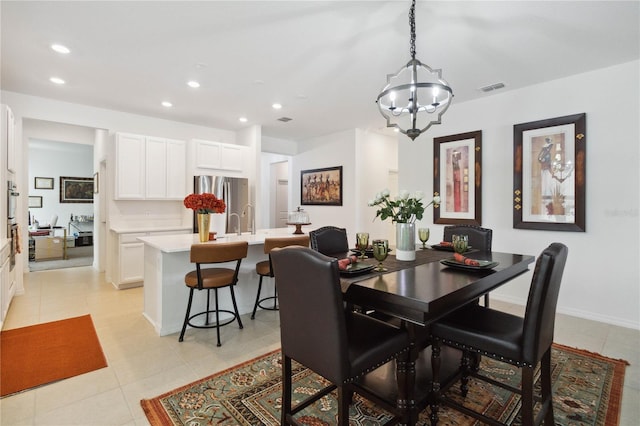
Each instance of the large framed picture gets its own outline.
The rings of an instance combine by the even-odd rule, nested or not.
[[[479,130],[470,132],[434,138],[434,196],[440,196],[441,202],[439,206],[434,208],[434,223],[441,224],[458,224],[481,225],[482,199],[482,132]]]
[[[35,177],[34,180],[34,188],[37,189],[53,189],[54,187],[54,178],[44,177]]]
[[[323,205],[342,206],[342,166],[308,170],[301,170],[301,205]]]
[[[93,178],[75,177],[64,177],[60,176],[60,203],[93,203],[94,189],[94,182]]]
[[[514,155],[513,228],[585,232],[586,154],[586,113],[567,116],[514,125]]]

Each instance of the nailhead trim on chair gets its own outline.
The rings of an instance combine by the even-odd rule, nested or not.
[[[376,365],[369,368],[365,370],[358,375],[345,380],[342,384],[347,384],[352,383],[361,377],[389,362],[397,358],[399,355],[409,351],[409,347],[402,350],[382,361]]]
[[[444,343],[448,346],[451,346],[465,351],[469,351],[481,354],[482,355],[488,356],[494,359],[508,363],[516,366],[521,367],[525,366],[531,368],[536,367],[530,363],[523,362],[504,357],[500,355],[482,350],[476,348],[471,346],[447,339],[444,339],[440,337],[433,336],[433,338],[439,341]]]

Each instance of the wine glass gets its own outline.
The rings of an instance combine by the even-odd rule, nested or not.
[[[368,248],[369,240],[369,233],[364,232],[360,232],[356,234],[356,247],[360,252],[360,257],[361,259],[365,259],[367,258],[366,253],[366,249]]]
[[[452,238],[452,244],[455,252],[461,254],[462,254],[467,251],[468,245],[468,235],[453,235]]]
[[[384,272],[388,269],[383,267],[383,261],[387,258],[389,250],[388,240],[384,239],[382,240],[374,240],[372,244],[373,254],[374,257],[379,263],[376,269],[377,272]]]
[[[426,249],[426,243],[428,240],[430,235],[430,231],[429,228],[419,228],[418,231],[419,240],[422,242],[422,249]]]

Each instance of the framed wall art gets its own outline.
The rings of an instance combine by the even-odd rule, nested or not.
[[[482,195],[482,132],[480,130],[470,132],[434,138],[434,196],[440,196],[441,204],[434,211],[434,223],[441,224],[458,224],[481,225]]]
[[[343,203],[342,198],[342,166],[333,167],[301,171],[301,205],[321,205],[342,206]]]
[[[93,203],[94,189],[94,182],[93,178],[73,177],[64,177],[60,176],[60,203]]]
[[[34,188],[37,189],[53,189],[54,187],[54,178],[44,177],[35,177],[34,180]]]
[[[567,116],[514,125],[514,155],[513,228],[585,232],[586,154],[586,113]]]
[[[28,199],[28,207],[31,208],[42,208],[43,206],[43,197],[41,196],[29,196]]]

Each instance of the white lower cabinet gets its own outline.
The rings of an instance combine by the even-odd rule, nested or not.
[[[0,305],[1,309],[0,316],[0,327],[4,322],[12,299],[15,293],[15,276],[16,268],[11,271],[9,255],[9,247],[8,245],[1,251],[0,262]]]
[[[176,230],[174,231],[163,231],[124,233],[119,234],[118,241],[117,265],[113,280],[114,286],[119,289],[123,289],[142,286],[144,279],[144,244],[137,239],[140,237],[166,235],[173,235],[190,233],[190,230]]]

